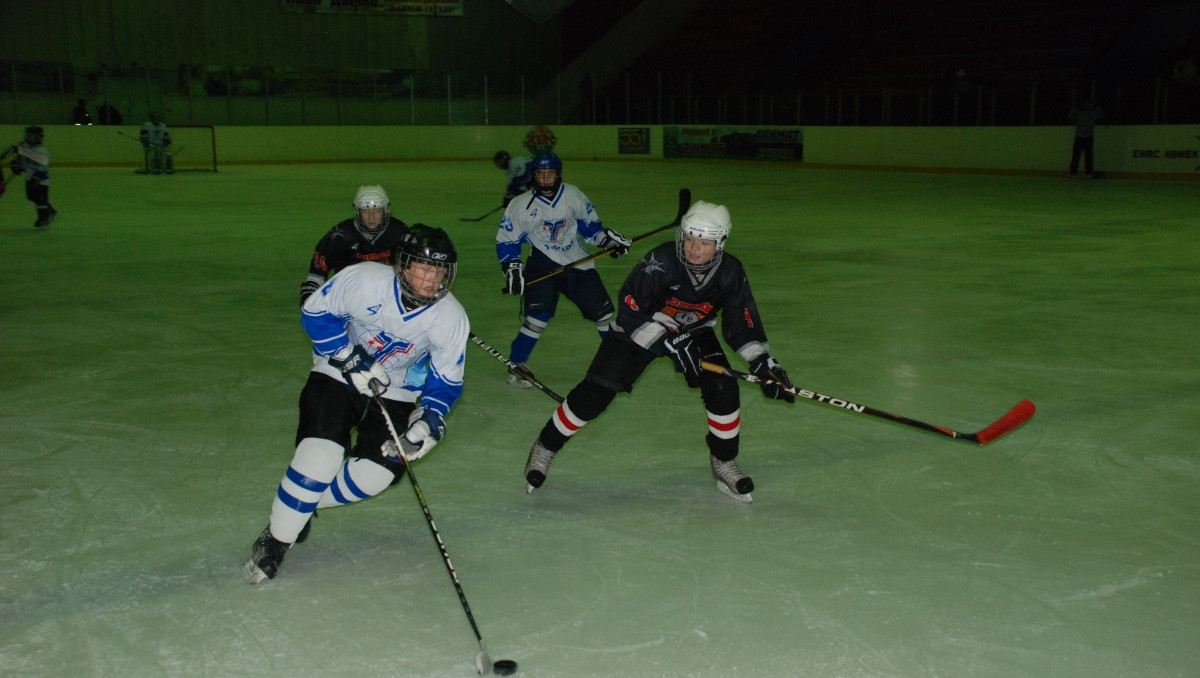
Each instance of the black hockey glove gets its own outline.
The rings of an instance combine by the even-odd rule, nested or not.
[[[518,259],[513,259],[502,264],[502,269],[506,278],[506,286],[504,293],[518,296],[523,294],[525,284],[523,270],[524,272],[524,263]]]
[[[389,385],[390,381],[385,369],[366,353],[362,346],[356,345],[352,347],[348,346],[328,358],[330,364],[341,371],[344,379],[353,387],[362,394],[372,396],[376,394],[376,389],[381,391]]]
[[[604,238],[602,245],[606,250],[611,250],[610,256],[616,258],[628,253],[632,244],[632,241],[615,231],[606,228],[604,232]]]
[[[307,280],[301,285],[300,298],[301,307],[303,306],[309,296],[317,292],[320,288],[320,284],[313,280]]]
[[[701,374],[703,370],[701,363],[703,356],[701,347],[691,332],[686,332],[675,335],[668,335],[664,341],[666,347],[672,356],[676,365],[685,376],[689,387],[698,387]]]
[[[776,360],[768,355],[763,355],[750,362],[751,372],[760,379],[772,381],[764,381],[759,384],[765,396],[772,399],[783,400],[793,404],[796,396],[783,387],[791,388],[793,385],[785,370],[779,364]]]

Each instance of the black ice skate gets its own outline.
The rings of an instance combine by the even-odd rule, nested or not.
[[[543,446],[539,438],[532,447],[525,468],[525,476],[528,484],[527,493],[531,493],[544,483],[550,465],[556,454]]]
[[[269,525],[260,535],[254,544],[252,554],[245,566],[247,578],[251,584],[257,584],[268,578],[274,578],[277,574],[282,561],[286,552],[291,546],[274,538],[271,534]]]
[[[710,455],[713,475],[716,479],[718,489],[725,494],[742,503],[752,503],[751,493],[754,488],[753,480],[742,471],[735,460],[722,461]]]

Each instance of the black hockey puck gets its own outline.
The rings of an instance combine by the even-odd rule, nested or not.
[[[509,676],[514,674],[517,670],[517,664],[515,661],[507,659],[494,661],[493,667],[493,671],[496,675],[503,676]]]

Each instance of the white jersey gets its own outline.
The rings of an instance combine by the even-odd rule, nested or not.
[[[170,136],[168,128],[164,123],[148,121],[142,127],[140,133],[140,138],[143,144],[160,147],[169,145],[170,141]]]
[[[553,199],[548,199],[529,190],[510,201],[503,217],[496,237],[498,257],[501,263],[521,258],[521,245],[527,243],[559,265],[569,264],[590,255],[581,242],[599,246],[605,240],[605,230],[590,200],[574,185],[562,183]],[[577,266],[580,271],[594,268],[594,261]]]
[[[25,141],[20,141],[15,147],[20,159],[20,174],[25,180],[35,179],[44,185],[49,185],[50,179],[48,170],[50,165],[50,158],[48,150],[41,144],[30,144]]]
[[[349,266],[335,274],[316,292],[309,297],[302,308],[302,325],[314,343],[314,371],[342,380],[342,373],[329,363],[327,357],[350,345],[361,345],[388,373],[391,382],[383,397],[404,402],[416,402],[419,397],[421,404],[445,416],[461,394],[465,364],[465,350],[470,330],[465,309],[451,293],[434,304],[406,310],[401,301],[401,290],[392,267],[378,262],[366,262]]]

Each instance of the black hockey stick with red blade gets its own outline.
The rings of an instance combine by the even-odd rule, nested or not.
[[[635,244],[661,232],[679,226],[683,216],[691,205],[691,194],[689,189],[683,187],[679,192],[679,201],[677,213],[673,221],[669,223],[630,239],[630,245]],[[615,252],[618,248],[614,247],[602,251],[573,262],[525,283],[526,286],[542,281],[560,274],[566,271],[610,254],[616,256]],[[501,289],[502,292],[507,293],[507,289]]]
[[[485,342],[472,332],[469,336],[472,341],[533,385],[560,403],[564,402],[564,398],[546,386],[535,377],[529,369],[514,362],[506,356]]]
[[[758,384],[771,383],[796,396],[823,403],[851,412],[869,415],[949,437],[985,445],[1001,437],[1022,425],[1034,415],[1036,408],[1033,402],[1027,399],[1021,401],[1000,418],[980,431],[972,433],[965,433],[876,409],[847,400],[792,386],[788,386],[771,379],[764,379],[755,375],[736,371],[704,360],[701,365],[706,370]]]

